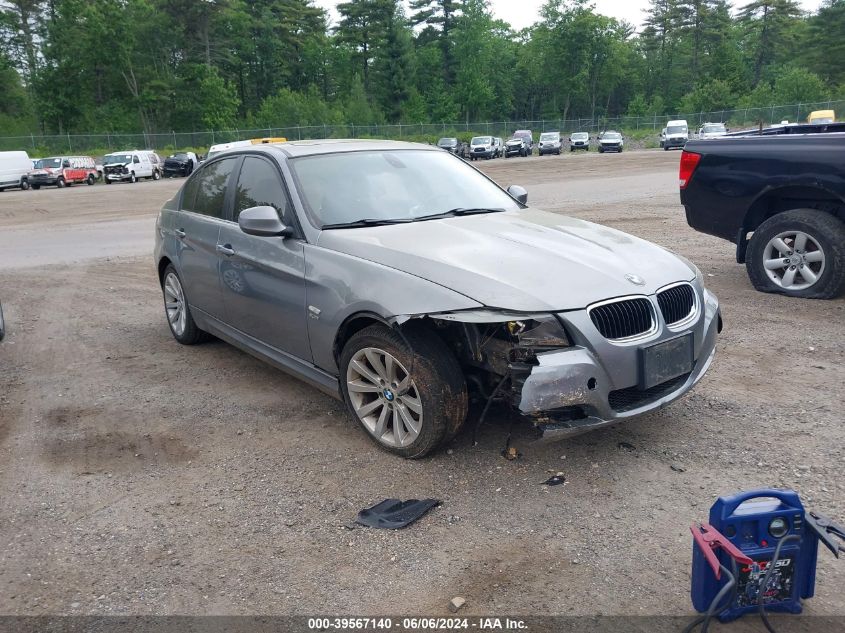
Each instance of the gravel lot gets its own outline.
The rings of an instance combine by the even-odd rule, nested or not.
[[[0,359],[0,614],[446,614],[452,596],[466,597],[466,614],[689,614],[690,522],[704,519],[715,496],[764,485],[796,488],[809,507],[845,520],[843,413],[845,405],[845,300],[814,302],[755,293],[728,243],[689,230],[677,195],[677,153],[644,151],[489,161],[477,165],[500,183],[526,185],[533,205],[614,226],[671,248],[696,262],[722,303],[725,326],[712,370],[692,394],[656,414],[557,444],[532,444],[523,428],[514,433],[522,457],[511,463],[500,456],[509,422],[500,412],[490,419],[474,448],[466,431],[446,450],[419,462],[402,461],[377,449],[346,417],[339,403],[219,341],[187,349],[173,342],[165,321],[151,254],[153,218],[159,206],[179,188],[180,180],[0,193],[0,294],[9,330]],[[357,511],[387,497],[443,499],[443,504],[408,529],[392,532],[350,527]],[[818,615],[845,615],[845,567],[823,551],[820,556],[816,595],[805,612]],[[539,484],[557,471],[565,472],[567,485],[549,488]]]

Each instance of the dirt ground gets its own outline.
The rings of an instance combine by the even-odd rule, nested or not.
[[[509,423],[499,412],[485,425],[477,447],[465,431],[444,451],[422,461],[404,461],[379,450],[347,418],[339,402],[219,341],[187,349],[173,341],[167,328],[151,255],[154,213],[179,188],[180,180],[0,193],[0,295],[9,333],[0,350],[0,614],[446,614],[452,596],[466,597],[466,614],[689,614],[690,522],[704,519],[717,495],[763,486],[795,488],[808,506],[844,520],[845,300],[814,302],[756,293],[735,261],[731,244],[689,230],[677,194],[678,153],[650,152],[498,160],[477,164],[501,184],[524,184],[535,206],[607,224],[666,246],[696,262],[721,302],[725,324],[712,370],[691,394],[658,413],[560,443],[534,444],[520,427],[514,435],[522,457],[510,463],[500,456]],[[441,499],[444,503],[408,529],[392,532],[351,526],[357,511],[388,497]],[[805,605],[809,615],[845,615],[845,565],[822,551],[815,597]],[[550,488],[539,485],[557,470],[565,473],[567,485]]]

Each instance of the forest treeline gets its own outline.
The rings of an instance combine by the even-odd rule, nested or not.
[[[0,0],[0,134],[194,130],[246,127],[545,119],[694,112],[845,98],[845,0],[826,0],[816,13],[806,14],[795,0],[758,0],[735,6],[725,0],[652,0],[640,27],[600,14],[585,0],[548,0],[535,24],[519,31],[494,17],[486,0],[411,0],[407,10],[401,0],[353,0],[339,3],[336,24],[309,0]]]

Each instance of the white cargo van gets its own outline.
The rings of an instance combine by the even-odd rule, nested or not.
[[[10,188],[19,188],[24,190],[29,189],[28,174],[32,167],[32,162],[26,151],[4,151],[0,153],[0,191]]]
[[[155,180],[160,179],[160,172],[151,159],[149,151],[134,151],[116,152],[108,154],[103,158],[104,178],[106,185],[116,181],[128,181],[133,183],[142,178],[149,178]]]
[[[669,120],[665,129],[661,130],[660,145],[665,151],[671,148],[683,148],[686,143],[689,139],[688,125],[686,120]]]

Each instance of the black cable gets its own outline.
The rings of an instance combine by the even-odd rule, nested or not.
[[[703,624],[701,633],[706,633],[709,627],[710,621],[715,614],[722,611],[734,602],[736,596],[737,588],[736,576],[738,575],[736,561],[731,559],[732,572],[728,570],[725,566],[720,564],[721,572],[728,576],[728,581],[717,594],[711,602],[705,615],[699,617],[692,621],[683,629],[682,633],[690,633],[699,625]],[[731,594],[728,599],[724,604],[719,604],[728,592]]]
[[[777,633],[769,621],[765,610],[764,599],[764,593],[768,585],[770,579],[775,570],[776,564],[779,559],[781,549],[784,544],[793,540],[801,540],[800,535],[794,534],[785,536],[779,540],[772,558],[769,563],[768,568],[758,588],[758,610],[765,627],[769,633]]]

